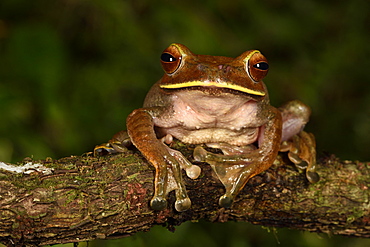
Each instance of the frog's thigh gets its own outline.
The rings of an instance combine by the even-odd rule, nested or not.
[[[288,140],[300,132],[301,132],[305,125],[309,120],[309,118],[311,111],[309,107],[303,103],[297,100],[293,100],[295,101],[290,101],[285,104],[279,108],[282,118],[282,141]]]

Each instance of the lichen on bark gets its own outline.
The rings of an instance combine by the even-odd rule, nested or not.
[[[305,175],[293,166],[284,155],[280,156],[273,166],[265,172],[251,179],[240,194],[230,209],[219,208],[217,201],[224,191],[222,185],[214,175],[209,165],[200,162],[202,173],[196,181],[183,176],[192,202],[192,209],[181,213],[176,212],[173,205],[175,199],[172,192],[169,197],[167,210],[161,211],[150,210],[149,202],[153,193],[153,180],[154,170],[137,151],[131,150],[126,153],[97,158],[88,155],[67,157],[57,160],[48,159],[37,161],[28,158],[19,165],[31,162],[52,169],[52,173],[45,173],[35,170],[29,174],[8,172],[1,169],[0,178],[0,241],[9,246],[18,246],[23,244],[29,246],[74,242],[96,239],[106,239],[127,236],[139,231],[148,231],[153,225],[164,224],[169,228],[186,221],[204,219],[211,221],[246,221],[266,226],[282,227],[333,234],[363,237],[370,237],[369,190],[367,183],[370,179],[369,174],[369,163],[361,162],[341,161],[333,156],[320,159],[317,170],[322,180],[312,185],[306,180]],[[193,147],[178,143],[177,148],[190,158]]]

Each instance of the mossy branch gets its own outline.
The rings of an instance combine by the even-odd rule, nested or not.
[[[8,246],[33,246],[101,239],[119,238],[140,231],[147,231],[154,225],[161,224],[171,228],[186,221],[204,219],[211,221],[245,221],[266,226],[283,227],[332,234],[362,237],[370,237],[369,189],[367,184],[370,180],[369,163],[345,161],[341,161],[333,156],[321,159],[317,169],[321,179],[317,184],[309,184],[306,179],[304,173],[298,171],[282,154],[269,170],[251,179],[230,209],[220,208],[217,203],[224,190],[222,184],[214,177],[210,167],[206,164],[200,164],[202,171],[201,177],[195,180],[185,178],[189,195],[192,201],[192,208],[186,212],[178,213],[173,209],[174,195],[170,194],[168,210],[162,211],[152,211],[149,206],[153,190],[153,180],[154,168],[147,163],[137,151],[130,151],[126,153],[97,158],[88,155],[68,157],[57,160],[48,159],[37,161],[26,159],[21,165],[28,165],[27,169],[20,170],[5,164],[0,171],[0,242]],[[191,148],[184,146],[187,151],[191,154]]]

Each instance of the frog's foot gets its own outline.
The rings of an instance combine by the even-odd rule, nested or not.
[[[198,178],[201,172],[201,168],[198,166],[193,164],[184,157],[182,153],[167,146],[166,147],[171,156],[177,161],[175,164],[171,164],[172,168],[168,170],[168,187],[167,191],[176,190],[176,196],[175,209],[180,212],[189,209],[191,205],[191,201],[188,196],[186,192],[185,186],[183,182],[181,172],[176,171],[179,169],[185,169],[186,173],[189,178],[194,179]],[[176,172],[181,174],[175,177]]]
[[[188,160],[185,158],[181,152],[170,148],[166,146],[167,147],[169,152],[179,163],[181,168],[185,170],[188,177],[192,179],[197,179],[199,176],[201,172],[201,168],[198,166],[193,164]]]
[[[127,147],[131,145],[132,144],[128,135],[126,131],[120,131],[114,135],[112,139],[105,143],[95,146],[94,151],[94,156],[103,156],[109,154],[120,153],[125,152],[127,151]]]
[[[313,183],[318,182],[320,178],[316,171],[316,158],[315,139],[313,134],[305,132],[306,131],[302,131],[290,139],[286,141],[282,142],[280,150],[282,152],[288,152],[288,156],[291,161],[295,164],[297,168],[302,170],[306,169],[306,176],[309,182]]]
[[[219,198],[219,204],[221,207],[230,208],[235,198],[239,192],[245,185],[251,177],[261,172],[257,169],[258,167],[252,160],[256,161],[255,157],[254,157],[256,153],[251,151],[255,148],[250,147],[245,150],[248,153],[243,153],[242,151],[238,150],[235,152],[228,148],[223,147],[222,150],[227,150],[228,155],[216,154],[206,151],[203,147],[197,146],[194,150],[194,156],[195,160],[208,163],[212,168],[215,173],[224,186],[226,191],[224,195]],[[212,147],[216,147],[213,144]],[[217,148],[221,148],[218,145]]]
[[[181,156],[174,155],[175,150],[173,150],[166,146],[171,156],[166,158],[167,162],[167,166],[161,167],[156,168],[155,189],[154,195],[151,201],[151,208],[155,210],[164,210],[167,206],[167,201],[166,199],[169,193],[174,190],[176,191],[176,196],[175,209],[180,212],[187,210],[191,207],[191,201],[188,196],[186,190],[185,184],[184,184],[181,172],[182,167],[181,162],[185,162]],[[200,174],[192,174],[198,170],[194,167],[188,169],[190,174],[195,178]]]
[[[198,178],[201,172],[201,168],[198,166],[193,164],[186,158],[184,156],[180,151],[169,148],[171,147],[166,146],[167,149],[170,154],[176,159],[180,166],[180,168],[185,170],[188,177],[192,179],[194,179]],[[162,138],[161,141],[167,144],[171,144],[173,140],[173,137],[170,135],[168,134]]]
[[[182,153],[167,146],[168,145],[163,144],[169,155],[165,155],[166,162],[166,166],[157,166],[156,169],[155,192],[153,199],[151,201],[151,207],[155,210],[162,210],[166,208],[167,204],[166,198],[171,191],[176,190],[176,196],[175,209],[180,212],[189,209],[191,206],[191,201],[187,194],[185,185],[182,178],[181,169],[185,170],[188,177],[192,179],[195,179],[199,177],[201,170],[199,166],[193,164],[184,157]],[[161,139],[162,142],[169,144],[172,142],[172,135],[167,135]]]

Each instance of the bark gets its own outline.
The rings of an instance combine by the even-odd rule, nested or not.
[[[224,192],[223,186],[214,176],[209,165],[201,163],[202,175],[196,180],[189,179],[184,175],[189,195],[192,201],[192,209],[178,214],[174,209],[174,193],[170,193],[167,210],[161,211],[154,211],[149,208],[149,203],[153,190],[153,178],[154,170],[136,150],[121,154],[95,158],[89,155],[67,157],[56,160],[49,159],[37,161],[26,158],[20,165],[27,165],[27,169],[11,171],[19,167],[4,166],[0,171],[0,242],[8,246],[33,246],[83,241],[95,239],[109,239],[132,235],[136,232],[149,230],[153,225],[163,225],[171,229],[185,221],[204,219],[214,222],[237,221],[245,221],[266,226],[283,227],[308,231],[365,238],[370,236],[369,189],[369,162],[341,161],[333,156],[319,159],[318,170],[321,180],[314,184],[309,184],[303,172],[298,171],[286,158],[284,154],[278,157],[273,166],[265,172],[251,179],[230,209],[226,209],[218,207],[218,199]],[[192,147],[182,146],[182,152],[190,155]]]

